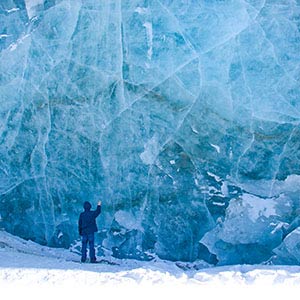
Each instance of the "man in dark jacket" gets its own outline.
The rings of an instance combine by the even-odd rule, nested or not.
[[[85,211],[81,213],[79,218],[78,225],[79,233],[82,237],[82,251],[81,262],[85,262],[87,257],[87,243],[89,243],[89,248],[90,262],[95,264],[96,260],[94,244],[94,233],[98,231],[96,222],[96,218],[98,217],[101,212],[101,201],[98,202],[97,208],[95,211],[91,211],[91,204],[87,201],[85,201],[83,206]]]

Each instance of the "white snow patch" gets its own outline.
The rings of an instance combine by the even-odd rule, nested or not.
[[[138,7],[135,9],[135,13],[136,12],[140,14],[146,14],[148,10],[147,8],[143,7]]]
[[[218,206],[225,206],[225,203],[222,203],[213,201],[212,204]]]
[[[18,45],[23,43],[25,39],[27,39],[30,35],[31,34],[27,34],[18,39],[16,43],[12,43],[8,48],[10,51],[14,51],[18,46]]]
[[[17,43],[12,43],[9,47],[8,49],[11,51],[14,51],[17,47]]]
[[[210,172],[207,172],[208,175],[212,177],[218,182],[220,182],[222,179],[218,176]]]
[[[227,182],[223,182],[221,187],[221,191],[224,196],[227,197],[229,194]]]
[[[218,145],[212,144],[210,142],[210,145],[218,152],[216,153],[220,153],[220,147]]]
[[[283,222],[280,222],[276,223],[270,223],[271,226],[275,226],[271,233],[272,234],[274,234],[278,231],[282,229],[282,227],[287,227],[290,225],[287,223]]]
[[[114,259],[115,265],[102,263],[98,264],[81,264],[77,262],[69,261],[70,254],[79,260],[79,255],[64,249],[52,249],[50,257],[50,248],[27,242],[21,239],[0,231],[0,290],[2,299],[23,299],[25,295],[30,295],[30,299],[77,299],[83,299],[99,297],[106,299],[182,299],[195,299],[198,295],[212,299],[281,299],[294,298],[299,293],[300,271],[300,266],[237,265],[217,267],[210,267],[204,263],[169,262],[157,259],[150,262]]]
[[[19,11],[19,8],[14,8],[6,10],[7,13],[11,13],[17,11]]]
[[[191,126],[192,131],[197,134],[199,134],[199,131],[194,128],[195,127]]]

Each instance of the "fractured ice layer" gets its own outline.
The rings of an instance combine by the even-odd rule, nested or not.
[[[0,226],[13,233],[43,244],[67,247],[77,238],[77,220],[83,201],[103,199],[103,212],[99,220],[98,244],[102,246],[100,254],[111,252],[115,256],[148,259],[155,254],[164,259],[193,261],[200,258],[218,264],[274,262],[299,263],[298,253],[293,243],[298,225],[296,221],[299,212],[300,154],[300,3],[292,0],[194,1],[151,0],[147,1],[47,0],[2,0],[0,8]]]

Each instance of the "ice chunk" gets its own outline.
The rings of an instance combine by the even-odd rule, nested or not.
[[[115,215],[115,219],[117,223],[118,222],[119,225],[129,230],[138,230],[143,231],[143,229],[140,223],[139,222],[138,218],[131,213],[129,212],[119,210]]]
[[[235,263],[241,259],[254,263],[260,263],[272,256],[272,250],[275,245],[279,245],[283,237],[283,231],[276,229],[278,226],[282,227],[281,217],[278,213],[287,215],[292,210],[288,209],[286,210],[282,209],[282,202],[287,202],[290,200],[283,196],[275,199],[264,199],[253,195],[245,194],[239,198],[231,200],[227,208],[224,221],[220,220],[217,225],[212,231],[205,234],[201,241],[210,251],[216,255],[221,264]],[[223,250],[228,249],[228,251]]]
[[[273,250],[273,251],[276,255],[269,260],[275,264],[297,264],[297,266],[300,262],[300,240],[299,242],[300,234],[300,228],[298,227],[288,235],[278,247]]]
[[[25,0],[25,3],[27,12],[29,19],[33,18],[36,14],[36,10],[35,9],[37,5],[40,5],[44,3],[44,0]]]
[[[149,164],[149,165],[154,163],[159,153],[160,147],[158,143],[157,138],[154,136],[145,144],[144,149],[145,149],[143,153],[141,153],[140,157],[145,164]]]

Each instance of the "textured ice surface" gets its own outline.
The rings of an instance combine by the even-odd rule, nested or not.
[[[148,259],[153,252],[163,259],[188,260],[203,259],[221,264],[239,263],[284,262],[295,254],[294,262],[299,262],[298,249],[290,244],[296,240],[295,219],[299,215],[300,169],[300,2],[290,0],[192,1],[152,0],[148,1],[46,0],[2,0],[0,5],[0,226],[8,231],[44,244],[68,247],[77,237],[77,218],[84,200],[103,200],[103,212],[98,222],[100,230],[96,238],[103,251],[111,251],[115,256]]]

